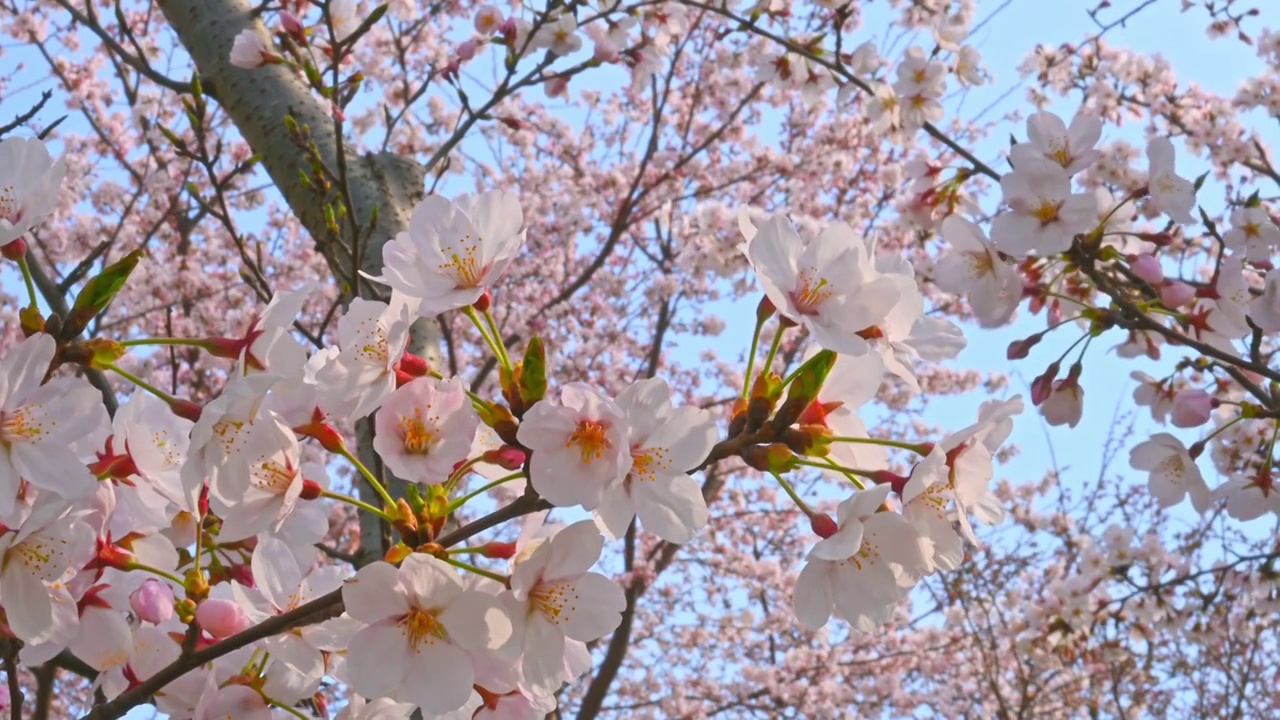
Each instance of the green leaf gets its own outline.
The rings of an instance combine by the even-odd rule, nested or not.
[[[63,340],[70,340],[81,334],[91,321],[105,310],[121,288],[144,254],[141,249],[137,249],[103,269],[101,273],[87,281],[79,293],[66,321],[63,326],[61,336]]]

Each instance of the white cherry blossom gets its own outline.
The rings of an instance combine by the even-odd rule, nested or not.
[[[1147,154],[1149,161],[1149,171],[1148,186],[1150,194],[1149,203],[1158,210],[1166,214],[1175,222],[1184,224],[1194,223],[1195,219],[1191,212],[1195,204],[1195,188],[1192,182],[1176,174],[1175,167],[1175,148],[1168,138],[1159,137],[1148,141]]]
[[[471,305],[479,299],[487,287],[503,275],[524,243],[523,212],[514,194],[492,189],[479,195],[463,194],[451,201],[437,195],[427,196],[414,207],[407,232],[400,233],[383,247],[383,275],[375,279],[418,301],[415,314],[429,317]]]
[[[1016,267],[1000,258],[995,247],[980,227],[968,220],[953,214],[945,218],[941,225],[941,236],[951,246],[938,260],[935,266],[934,284],[943,291],[966,295],[973,314],[980,326],[987,328],[1001,326],[1009,321],[1022,298],[1023,285],[1021,276]]]
[[[1102,122],[1097,116],[1079,112],[1068,127],[1059,116],[1049,112],[1039,112],[1030,116],[1027,121],[1028,142],[1015,144],[1011,149],[1010,156],[1015,168],[1025,162],[1047,160],[1063,167],[1067,175],[1074,175],[1092,165],[1101,155],[1096,146],[1101,137]]]
[[[376,414],[374,448],[388,468],[399,477],[412,481],[438,485],[448,479],[457,463],[467,459],[480,423],[479,416],[472,406],[464,385],[460,378],[441,380],[423,376],[411,381],[393,392]]]
[[[715,420],[709,411],[689,406],[673,407],[670,386],[662,379],[654,378],[640,381],[627,388],[615,400],[627,416],[632,467],[621,483],[606,491],[596,514],[602,529],[614,538],[621,537],[634,517],[638,515],[645,530],[673,543],[687,543],[707,522],[708,510],[699,485],[688,473],[705,459],[718,438]]]
[[[45,220],[55,207],[66,170],[64,160],[53,161],[43,141],[35,138],[10,137],[0,141],[0,248],[20,238],[31,229]]]
[[[529,469],[531,483],[534,489],[554,506],[580,505],[586,510],[594,510],[600,503],[606,490],[622,480],[632,467],[626,415],[616,402],[583,383],[570,383],[561,388],[558,398],[544,398],[526,412],[517,434],[518,441],[532,451]]]
[[[1130,450],[1130,463],[1132,467],[1149,473],[1148,486],[1151,493],[1162,506],[1169,507],[1177,504],[1190,493],[1193,507],[1199,512],[1204,512],[1211,502],[1212,496],[1195,461],[1182,441],[1168,433],[1157,433]]]
[[[399,569],[380,560],[364,567],[342,588],[346,612],[366,625],[350,639],[346,667],[352,689],[365,697],[386,698],[414,704],[428,714],[450,712],[463,706],[471,696],[475,674],[466,650],[497,649],[511,637],[512,624],[493,596],[480,591],[466,589],[454,569],[441,560],[416,552],[405,559]]]
[[[1075,235],[1089,231],[1097,222],[1097,199],[1094,193],[1071,193],[1071,182],[1066,170],[1052,161],[1029,158],[1000,179],[1004,201],[1011,210],[997,216],[992,222],[991,239],[999,249],[1018,258],[1034,253],[1041,256],[1052,255],[1069,249]]]

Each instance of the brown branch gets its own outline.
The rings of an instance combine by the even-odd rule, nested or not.
[[[32,119],[44,106],[52,98],[52,91],[46,90],[42,92],[40,100],[31,108],[27,111],[15,117],[13,121],[0,127],[0,137],[23,125]]]

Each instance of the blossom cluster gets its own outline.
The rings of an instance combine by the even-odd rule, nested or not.
[[[313,697],[326,676],[347,683],[357,698],[347,711],[351,718],[421,710],[431,716],[539,717],[555,707],[554,693],[591,667],[586,644],[612,632],[627,604],[619,585],[592,570],[608,537],[621,538],[636,519],[646,531],[669,543],[688,543],[708,523],[708,507],[692,473],[731,456],[777,480],[820,536],[794,591],[797,617],[809,628],[821,628],[833,613],[866,630],[881,624],[912,584],[927,573],[956,567],[974,536],[969,518],[998,523],[1003,511],[988,490],[993,458],[1021,407],[1021,399],[984,405],[977,423],[933,443],[904,446],[921,457],[908,476],[889,472],[888,442],[870,437],[856,410],[874,396],[886,373],[914,386],[916,361],[951,358],[964,344],[958,327],[928,316],[911,268],[838,223],[805,240],[785,216],[768,217],[758,230],[742,213],[743,250],[765,290],[756,335],[771,318],[778,322],[770,355],[736,402],[725,438],[710,410],[674,403],[673,390],[662,378],[639,379],[614,397],[578,381],[550,390],[546,350],[536,337],[514,362],[493,320],[491,291],[525,243],[523,211],[513,194],[493,191],[455,198],[427,197],[415,207],[406,230],[383,247],[383,275],[368,278],[390,290],[388,301],[354,299],[336,324],[337,343],[308,353],[291,328],[312,289],[279,292],[236,337],[80,339],[84,315],[100,313],[140,259],[130,255],[88,282],[67,319],[24,313],[25,339],[0,354],[5,383],[0,398],[0,541],[3,545],[0,604],[30,666],[68,649],[97,670],[109,699],[128,693],[196,647],[215,644],[318,602],[341,603],[342,615],[266,637],[192,668],[156,693],[157,707],[175,717],[260,716]],[[406,350],[412,321],[456,311],[469,318],[501,368],[502,401],[487,400]],[[130,374],[119,362],[132,348],[190,346],[233,362],[227,386],[206,404],[178,398]],[[444,523],[486,491],[529,508],[578,507],[594,516],[565,527],[546,521],[546,509],[528,516],[518,540],[453,548]],[[314,546],[326,536],[329,502],[348,503],[394,526],[400,542],[353,575],[317,561]],[[829,472],[853,488],[834,518],[812,509],[785,477],[807,469]],[[304,462],[304,444],[349,462],[383,499],[380,507],[333,489],[326,464]],[[341,428],[371,418],[377,462],[411,489],[400,498],[350,450]],[[36,189],[56,194],[61,170],[38,141],[8,140],[0,151],[19,153]],[[137,386],[112,417],[87,379],[59,370],[73,365],[114,373]],[[773,368],[779,340],[799,326],[816,341],[802,365],[784,380]],[[38,224],[49,203],[39,192],[10,200],[10,217]],[[507,562],[506,572],[460,560],[462,552]],[[5,252],[27,271],[23,241],[14,237]]]

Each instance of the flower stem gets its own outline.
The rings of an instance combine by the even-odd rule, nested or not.
[[[349,504],[373,514],[391,523],[392,519],[386,512],[377,508],[370,504],[353,497],[340,493],[325,490],[321,492],[321,496]]]
[[[134,561],[129,563],[130,570],[140,570],[146,572],[165,578],[174,582],[181,586],[186,586],[183,579],[171,573],[139,562]]]
[[[504,368],[510,370],[510,362],[499,342],[490,334],[485,325],[472,307],[468,306],[463,309],[463,313],[468,317],[479,332],[495,357]]]
[[[897,448],[907,450],[923,456],[929,454],[923,444],[903,442],[885,439],[866,437],[840,436],[834,436],[829,439],[833,442],[843,442],[876,445]]]
[[[450,503],[449,512],[451,513],[475,497],[502,484],[524,476],[524,472],[515,472],[491,482],[468,494],[461,497]]]
[[[345,458],[352,463],[369,484],[370,484],[383,500],[387,507],[393,508],[397,505],[386,489],[382,484],[369,470],[349,449],[344,446],[338,454]],[[384,517],[387,516],[382,513],[378,513]]]
[[[779,473],[770,470],[770,473],[778,482],[793,501],[806,516],[811,517],[816,513],[807,503],[805,503],[801,498],[788,481],[783,478]]]
[[[163,337],[155,337],[153,338],[142,338],[120,341],[120,345],[127,347],[155,345],[189,346],[207,349],[208,343],[203,339]]]
[[[496,346],[500,350],[502,357],[502,361],[508,367],[512,367],[512,363],[501,334],[491,310],[487,309],[484,312],[484,318]]]
[[[500,583],[505,587],[510,588],[510,577],[480,568],[469,563],[450,557],[446,555],[442,560],[454,566],[496,581]]]
[[[107,370],[113,371],[140,388],[154,395],[171,406],[179,401],[177,398],[152,385],[133,374],[119,367],[113,363],[109,363],[104,366]]]
[[[742,397],[745,401],[749,396],[752,375],[754,371],[754,365],[759,346],[760,334],[766,319],[757,316],[757,318],[748,356],[748,364],[744,378],[744,384]]]
[[[824,458],[825,462],[810,461],[799,458],[794,458],[797,464],[813,467],[826,470],[832,470],[837,472],[844,476],[860,490],[865,490],[868,486],[857,478],[860,476],[870,478],[870,474],[866,471],[843,467],[829,458]]]
[[[38,307],[38,296],[30,270],[25,255],[17,260],[17,262],[24,280],[31,302],[31,307]]]
[[[766,358],[761,368],[760,373],[762,376],[771,371],[772,365],[775,359],[781,344],[782,337],[786,329],[780,326],[774,337]]]

